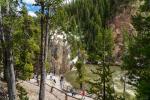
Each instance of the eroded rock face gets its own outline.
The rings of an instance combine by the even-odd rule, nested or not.
[[[56,30],[50,33],[53,34],[51,38],[51,49],[50,47],[51,51],[51,65],[52,63],[51,69],[52,69],[51,71],[55,74],[62,74],[66,72],[70,67],[69,68],[70,53],[70,46],[68,42],[67,41],[67,37],[65,33],[63,31],[59,30]]]
[[[145,2],[142,0],[135,0],[135,1],[127,5],[120,5],[118,14],[111,20],[109,24],[112,29],[113,33],[114,46],[113,51],[113,56],[115,64],[119,64],[119,66],[122,62],[122,59],[125,48],[126,50],[125,38],[132,39],[132,37],[136,36],[137,34],[137,33],[133,25],[132,24],[132,16],[136,15],[138,11],[138,8]],[[124,36],[126,35],[127,37]]]
[[[122,13],[119,14],[115,16],[110,25],[111,29],[112,27],[113,35],[114,44],[113,53],[113,57],[116,65],[117,64],[121,64],[122,60],[123,53],[124,49],[124,35],[127,34],[129,35],[127,36],[133,36],[135,34],[135,30],[132,24],[131,23],[132,14],[134,14],[134,10],[133,7],[126,7],[128,8],[124,8],[122,12]]]

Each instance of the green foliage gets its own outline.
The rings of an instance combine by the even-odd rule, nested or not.
[[[142,0],[140,1],[144,1],[144,5],[142,5],[140,10],[143,11],[150,11],[150,1],[148,0]]]
[[[79,60],[76,64],[75,67],[76,65],[77,70],[78,78],[77,76],[77,81],[78,81],[80,85],[80,89],[83,89],[83,82],[84,84],[87,80],[87,76],[86,73],[87,75],[86,70],[84,63],[84,62],[86,58],[86,52],[83,50],[79,50],[78,53]]]
[[[50,7],[55,11],[46,16],[50,19],[50,30],[54,30],[60,27],[67,35],[67,41],[71,44],[72,58],[77,55],[79,49],[83,49],[87,50],[88,56],[88,61],[102,62],[98,67],[93,73],[98,76],[96,80],[94,79],[89,82],[92,84],[91,92],[96,94],[96,99],[100,99],[104,98],[102,95],[105,87],[106,96],[105,100],[113,100],[115,96],[114,91],[112,88],[111,72],[109,67],[111,60],[112,51],[113,45],[112,34],[111,29],[109,29],[108,25],[114,15],[116,15],[116,10],[122,10],[122,6],[125,7],[132,1],[137,1],[135,0],[73,0],[71,4],[61,5],[62,0],[51,0],[51,3],[47,0],[39,0],[45,3],[46,6],[45,11]],[[31,77],[33,72],[34,66],[38,62],[39,58],[39,54],[40,48],[39,49],[40,39],[40,28],[39,23],[41,15],[39,13],[37,19],[29,16],[25,5],[23,4],[22,10],[16,14],[16,8],[12,6],[13,10],[11,12],[12,16],[3,16],[3,23],[5,34],[7,34],[7,30],[9,31],[13,29],[13,52],[16,74],[17,78],[25,80]],[[144,5],[142,5],[137,16],[134,16],[133,20],[133,24],[137,32],[137,36],[128,41],[127,46],[128,46],[127,51],[124,58],[124,65],[131,75],[140,77],[136,85],[137,87],[137,97],[141,100],[149,100],[150,88],[149,83],[150,77],[150,42],[150,18],[149,13],[150,5],[149,7],[150,2],[149,0],[145,0]],[[80,85],[87,81],[86,76],[86,72],[84,62],[87,58],[86,53],[80,51],[79,60],[76,65],[78,77],[77,78]],[[22,87],[18,87],[19,92],[20,92],[19,96],[21,100],[28,100],[26,91]],[[2,14],[4,14],[6,10],[5,5],[5,0],[0,0],[0,4],[2,7]],[[44,62],[48,71],[50,67],[48,62]],[[2,61],[1,54],[1,44],[0,47],[0,62]]]
[[[29,80],[32,76],[33,72],[33,65],[31,64],[25,64],[23,68],[23,71],[24,69],[22,76],[21,74],[22,79],[26,79],[29,78]]]
[[[5,4],[5,0],[0,0],[0,6],[4,6]]]
[[[91,83],[94,90],[91,91],[93,92],[91,93],[96,94],[97,99],[102,99],[103,89],[105,88],[106,95],[106,100],[109,99],[113,100],[113,91],[111,82],[111,73],[109,67],[109,63],[111,59],[113,45],[112,34],[111,29],[108,28],[108,25],[107,25],[112,16],[111,10],[112,10],[111,6],[112,2],[111,1],[113,0],[75,0],[65,8],[72,22],[72,23],[69,27],[70,30],[76,34],[82,33],[79,36],[81,40],[79,42],[78,49],[81,46],[87,50],[88,56],[88,61],[95,62],[102,62],[104,63],[102,67],[101,64],[96,71],[93,71],[94,74],[98,75],[97,79],[96,80],[90,79],[93,81],[89,83]],[[76,66],[79,73],[83,73],[81,68],[82,68],[83,59],[79,61]],[[79,76],[82,80],[82,74],[79,74]],[[106,60],[103,62],[104,58]],[[105,87],[103,85],[105,84]]]
[[[134,84],[137,88],[137,99],[140,100],[149,100],[150,98],[149,93],[150,95],[150,85],[149,87],[150,81],[147,80],[150,80],[150,51],[149,53],[150,47],[150,42],[149,44],[150,38],[150,28],[149,30],[150,24],[150,17],[147,7],[147,0],[143,6],[142,4],[140,11],[137,15],[133,17],[133,24],[137,32],[137,36],[136,36],[130,40],[129,44],[128,51],[125,55],[124,60],[124,66],[129,72],[131,82],[133,79],[138,81]],[[137,78],[138,77],[140,78]]]
[[[45,63],[46,71],[49,73],[51,67],[49,62],[47,62]]]
[[[106,100],[115,100],[115,93],[113,89],[113,85],[112,76],[111,77],[112,73],[110,70],[109,65],[109,64],[105,62],[105,65],[100,65],[95,69],[97,70],[92,71],[94,75],[95,73],[97,76],[97,78],[96,79],[92,79],[88,82],[92,85],[92,89],[91,87],[90,92],[96,94],[96,98],[94,99],[99,100],[103,100],[104,96],[103,91],[104,93],[104,87],[105,89],[105,94],[106,92],[105,99]],[[104,86],[105,83],[105,88]]]
[[[101,48],[100,47],[102,36],[101,38],[104,28],[108,26],[107,25],[108,22],[111,17],[111,0],[95,0],[97,1],[89,0],[76,0],[69,4],[67,5],[69,6],[65,6],[65,8],[67,12],[69,18],[71,22],[71,25],[67,27],[69,27],[69,31],[72,30],[71,32],[74,33],[72,32],[76,33],[72,35],[76,35],[80,37],[82,45],[87,51],[89,56],[89,60],[93,61],[97,61],[98,59],[98,58],[93,56],[97,55],[97,52],[99,52]],[[108,40],[109,40],[111,36],[108,31],[107,37],[108,35]],[[112,41],[108,43],[109,45]]]
[[[52,20],[51,26],[52,28],[56,28],[60,27],[65,31],[67,31],[67,29],[66,29],[68,25],[68,16],[64,8],[59,8],[59,10],[58,8],[56,12],[54,17],[53,15],[51,18]]]
[[[16,71],[17,77],[24,80],[29,79],[32,77],[33,71],[33,65],[32,64],[24,63],[23,62],[21,63],[16,64],[15,68],[16,66]]]
[[[104,48],[103,48],[105,44],[105,50],[106,56],[108,56],[110,59],[112,56],[113,42],[112,33],[111,29],[107,29],[102,32],[104,33],[100,32],[102,33],[98,33],[98,37],[97,35],[95,43],[96,49],[96,53],[95,51],[97,59],[96,61],[100,61],[98,60],[102,59],[103,55],[103,50]],[[105,35],[105,40],[103,38],[103,34]],[[103,42],[104,40],[105,42],[105,43],[104,45]]]
[[[13,48],[14,50],[15,66],[16,74],[17,78],[21,78],[21,79],[25,80],[29,78],[31,78],[33,71],[34,64],[38,62],[38,58],[37,58],[39,54],[39,39],[40,41],[39,34],[39,27],[35,19],[29,16],[28,15],[27,10],[24,4],[20,13],[21,16],[17,16],[20,18],[15,18],[14,20],[14,24],[13,26],[14,30],[15,30],[13,34],[14,36],[13,40],[14,44]]]
[[[29,100],[29,98],[28,98],[26,90],[21,86],[18,84],[17,83],[17,87],[16,87],[18,91],[19,94],[18,95],[20,100]]]
[[[86,75],[86,72],[85,67],[82,61],[78,61],[76,64],[77,71],[78,75],[77,80],[79,83],[82,83],[86,81],[85,79]]]
[[[143,78],[140,82],[139,80],[139,85],[137,91],[138,95],[137,93],[137,100],[149,100],[150,96],[149,98],[150,91],[150,88],[149,83],[150,83],[149,79],[147,80],[143,80]]]

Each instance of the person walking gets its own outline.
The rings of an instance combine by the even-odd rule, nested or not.
[[[85,100],[85,97],[86,91],[83,89],[81,93],[82,97],[82,99],[80,100]]]
[[[71,87],[70,92],[72,95],[73,96],[75,96],[75,90],[72,88]]]
[[[64,77],[62,75],[60,78],[60,86],[62,90],[64,86]]]

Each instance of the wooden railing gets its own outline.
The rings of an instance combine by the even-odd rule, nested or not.
[[[62,89],[64,90],[61,90],[55,87],[48,85],[50,84],[45,84],[51,88],[50,90],[50,94],[51,93],[55,95],[54,91],[58,91],[55,93],[61,92],[59,93],[64,94],[65,99],[60,98],[62,99],[59,100],[81,100],[81,98],[80,98],[75,97],[75,95],[81,95],[79,96],[82,97],[82,96],[83,95],[79,94],[79,92],[75,91],[77,92],[74,91],[75,94],[74,96],[69,95],[66,93],[70,93],[70,91],[71,87],[67,86],[65,86],[67,87]],[[86,97],[94,100],[91,96],[87,95],[83,96]]]
[[[56,96],[57,96],[55,93],[56,90],[58,94],[59,91],[63,96],[64,94],[64,98],[61,98],[57,97],[58,99],[63,100],[81,100],[78,98],[74,97],[67,94],[68,93],[55,87],[51,86],[47,84],[45,84],[51,88],[50,93]],[[61,96],[60,95],[60,97],[61,97]]]
[[[57,88],[46,83],[46,86],[50,87],[46,90],[46,91],[50,93],[55,96],[58,100],[81,100],[81,98],[78,98],[74,96],[69,95],[68,93],[72,94],[70,92],[71,87],[67,86],[64,86],[63,90],[61,90]],[[80,95],[82,98],[81,94],[80,94],[77,92],[75,92],[76,95]],[[86,95],[84,96],[92,99],[92,97]],[[35,85],[34,83],[29,82],[30,84],[34,84]],[[37,86],[37,85],[36,84],[36,86]],[[0,100],[1,100],[1,99],[0,98]],[[3,100],[3,99],[2,98],[2,100]]]
[[[73,88],[69,86],[64,86],[64,90],[67,92],[71,92],[69,91]],[[81,96],[80,92],[81,91],[77,90],[73,92],[77,95],[80,95]],[[92,96],[90,96],[87,94],[84,96],[92,99]]]

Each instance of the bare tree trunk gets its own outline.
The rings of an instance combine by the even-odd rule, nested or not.
[[[104,32],[102,38],[103,36],[103,56],[102,61],[103,73],[103,77],[102,75],[103,79],[103,100],[106,100],[106,78],[105,80],[106,76],[105,77],[106,73],[106,68],[105,57],[106,59],[105,54],[105,45],[106,47],[105,42],[105,35]]]
[[[0,66],[1,64],[3,52],[2,54],[2,42],[1,44],[2,36],[2,19],[1,8],[1,4],[0,7]],[[0,71],[0,73],[1,73],[1,72]]]
[[[124,83],[123,94],[124,100],[126,99],[126,94],[125,96],[126,90],[126,74],[125,72],[124,79]]]
[[[49,34],[48,36],[49,32],[49,18],[48,17],[49,13],[46,17],[46,28],[45,41],[45,46],[44,51],[45,55],[44,53],[45,57],[45,61],[47,61],[48,51],[48,44]]]
[[[15,77],[14,68],[13,61],[12,46],[13,45],[12,42],[12,33],[11,35],[12,32],[11,27],[7,27],[9,28],[6,28],[6,41],[5,39],[6,43],[6,48],[7,60],[6,58],[7,62],[7,79],[8,77],[7,82],[8,88],[9,100],[16,100],[16,88]],[[7,15],[9,15],[10,11],[9,7],[10,5],[9,1],[7,0],[6,0],[7,8]]]
[[[44,47],[45,43],[44,45],[45,40],[44,31],[44,2],[45,1],[41,2],[41,15],[42,13],[41,18],[41,48],[40,46],[41,52],[40,50],[41,54],[40,61],[41,74],[40,89],[39,96],[39,100],[45,100],[45,84],[46,74],[45,63],[44,56],[45,58],[44,51]]]
[[[7,56],[6,47],[4,43],[5,43],[4,34],[2,32],[2,40],[1,41],[2,45],[3,59],[3,70],[4,78],[3,76],[4,81],[7,81],[7,75],[8,71],[7,66]]]
[[[49,19],[47,15],[46,18],[46,30],[45,35],[45,39],[44,43],[45,41],[44,48],[44,59],[45,63],[47,63],[48,57],[48,38],[49,40],[48,36],[49,38],[48,32],[49,34]],[[45,66],[46,66],[46,65],[45,64]],[[47,72],[46,73],[47,75]]]
[[[0,4],[0,40],[2,45],[2,49],[3,63],[3,67],[4,71],[3,72],[4,76],[4,80],[7,81],[7,74],[6,76],[7,72],[7,66],[6,68],[7,64],[6,60],[7,62],[6,57],[7,57],[6,52],[5,40],[3,31],[2,20],[2,9]]]
[[[7,51],[7,73],[8,71],[7,76],[8,80],[7,78],[8,86],[9,100],[16,100],[16,87],[15,78],[14,67],[13,62],[12,49],[11,44],[12,42],[11,37],[12,39],[11,33],[8,33],[8,37],[6,42],[8,43],[6,49],[7,47],[6,53]]]

